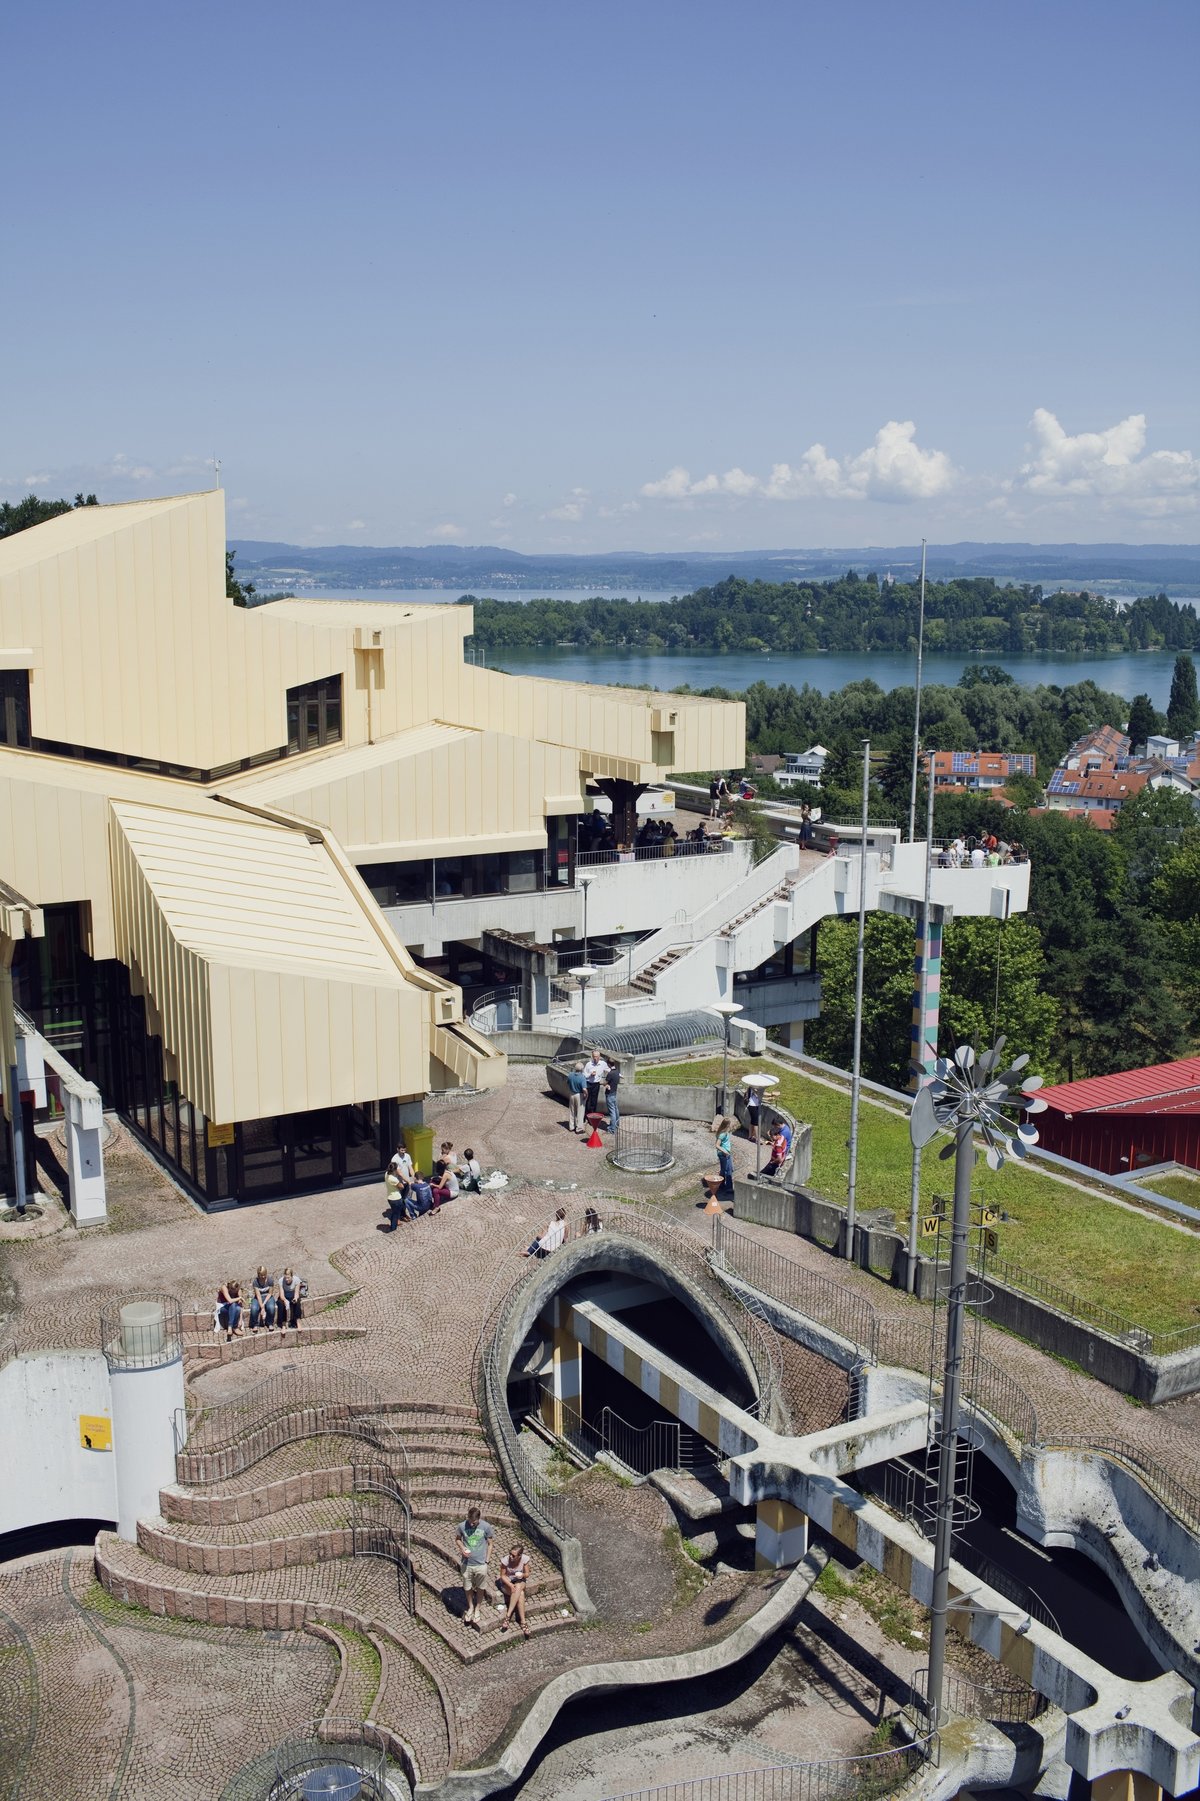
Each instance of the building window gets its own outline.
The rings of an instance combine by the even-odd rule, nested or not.
[[[28,748],[30,744],[29,676],[28,670],[2,670],[0,674],[0,743],[12,747]]]
[[[342,676],[336,675],[287,689],[287,748],[289,754],[300,754],[342,740]]]

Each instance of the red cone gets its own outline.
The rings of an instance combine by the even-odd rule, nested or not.
[[[593,1115],[593,1126],[591,1136],[587,1141],[586,1148],[603,1148],[603,1142],[601,1138],[598,1125]]]

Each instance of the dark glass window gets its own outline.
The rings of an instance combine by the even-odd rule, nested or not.
[[[30,747],[29,673],[25,670],[1,670],[0,675],[0,743],[10,746],[26,748]]]
[[[290,754],[302,753],[342,740],[342,679],[340,674],[287,689],[287,743]]]

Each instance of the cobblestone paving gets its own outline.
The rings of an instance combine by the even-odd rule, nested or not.
[[[381,1183],[203,1217],[180,1198],[127,1133],[111,1163],[131,1199],[118,1228],[0,1247],[12,1302],[0,1334],[22,1346],[95,1346],[100,1301],[165,1290],[203,1306],[226,1277],[291,1263],[319,1294],[356,1291],[328,1317],[365,1335],[331,1344],[288,1343],[281,1360],[253,1356],[196,1374],[192,1391],[210,1407],[244,1397],[276,1370],[343,1363],[404,1412],[383,1416],[413,1448],[414,1531],[428,1581],[416,1621],[398,1609],[394,1569],[370,1560],[339,1560],[235,1578],[201,1577],[116,1546],[125,1567],[154,1583],[331,1604],[381,1622],[397,1635],[377,1709],[434,1767],[482,1758],[514,1712],[546,1680],[574,1662],[673,1652],[722,1636],[760,1604],[773,1579],[745,1574],[706,1578],[696,1596],[683,1594],[663,1540],[664,1515],[645,1490],[617,1490],[598,1501],[588,1574],[607,1610],[588,1626],[551,1615],[528,1642],[490,1632],[481,1643],[447,1615],[437,1578],[451,1569],[449,1539],[466,1501],[478,1495],[503,1534],[514,1521],[477,1429],[471,1386],[472,1357],[483,1318],[524,1267],[518,1252],[564,1202],[574,1218],[593,1199],[603,1215],[618,1195],[646,1200],[702,1245],[709,1232],[699,1174],[714,1164],[706,1126],[676,1126],[679,1167],[659,1178],[626,1177],[563,1128],[564,1109],[545,1095],[541,1068],[515,1066],[503,1091],[430,1106],[433,1130],[510,1175],[506,1189],[461,1198],[440,1213],[385,1235]],[[118,1789],[130,1801],[215,1795],[247,1755],[318,1717],[333,1685],[332,1648],[309,1637],[94,1616],[99,1639],[62,1589],[64,1566],[76,1596],[91,1582],[89,1558],[79,1553],[0,1569],[0,1612],[25,1631],[35,1654],[40,1693],[34,1746],[39,1778],[21,1797],[87,1801]],[[1043,1432],[1129,1440],[1194,1487],[1200,1470],[1200,1407],[1193,1399],[1150,1412],[1007,1335],[986,1327],[988,1353],[1033,1397]],[[365,1447],[355,1438],[323,1437],[277,1450],[255,1468],[198,1492],[245,1493],[314,1467],[363,1461]],[[845,1379],[783,1340],[784,1391],[798,1429],[814,1429],[839,1415]],[[862,1293],[880,1313],[928,1317],[919,1305],[801,1240],[747,1226],[780,1254]],[[28,1684],[13,1626],[0,1621],[0,1695]],[[155,1748],[161,1741],[189,1760],[173,1774]],[[237,1525],[226,1542],[248,1542],[260,1529]],[[753,1166],[754,1148],[737,1140],[738,1167]],[[431,1399],[450,1412],[422,1418]],[[639,1574],[622,1592],[621,1565]],[[88,1744],[86,1777],[77,1750]],[[543,1596],[557,1596],[556,1572]]]

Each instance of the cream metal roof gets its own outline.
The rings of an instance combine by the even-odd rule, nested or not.
[[[405,971],[375,930],[359,898],[347,884],[320,838],[241,816],[199,815],[115,801],[111,810],[156,899],[162,918],[175,942],[210,962],[404,986]]]
[[[78,507],[0,541],[0,575],[104,537],[118,530],[141,523],[190,503],[196,497],[185,495],[124,503]]]
[[[369,744],[346,746],[339,743],[301,759],[292,759],[221,781],[220,788],[235,792],[239,800],[278,800],[290,794],[308,790],[327,781],[351,778],[460,742],[480,737],[472,728],[434,723],[417,726]]]
[[[250,609],[253,614],[275,620],[283,620],[298,624],[344,630],[363,625],[395,628],[402,621],[461,610],[465,626],[471,622],[470,609],[443,603],[382,602],[374,600],[289,597],[281,601],[263,603]]]

